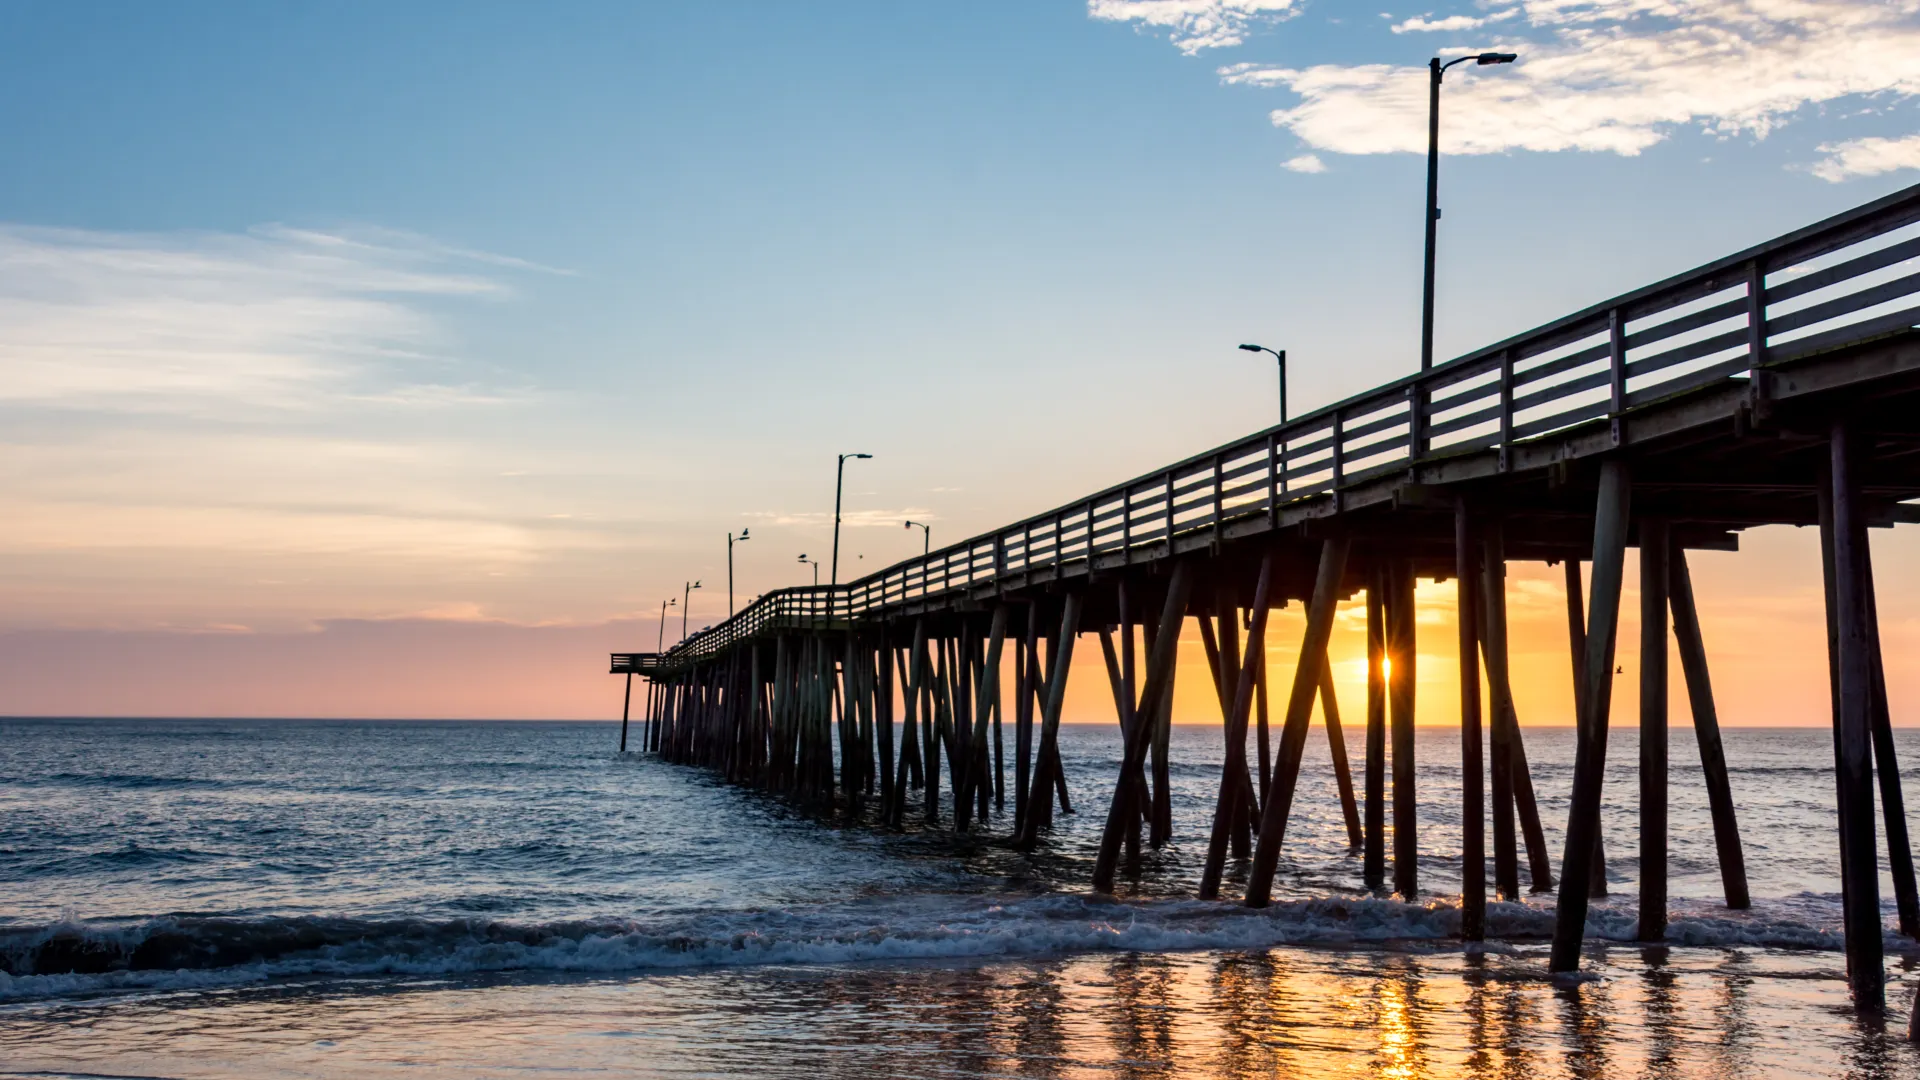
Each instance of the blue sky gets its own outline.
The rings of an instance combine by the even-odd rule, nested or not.
[[[659,603],[698,576],[694,626],[723,615],[726,531],[751,526],[737,569],[741,597],[808,579],[795,556],[825,554],[836,451],[874,452],[850,471],[843,578],[919,550],[900,519],[933,520],[936,541],[957,539],[1270,423],[1272,370],[1232,348],[1247,339],[1290,349],[1296,412],[1360,391],[1417,365],[1424,60],[1437,52],[1509,47],[1523,56],[1512,68],[1456,69],[1447,86],[1438,351],[1448,356],[1920,179],[1920,19],[1911,3],[1558,0],[1403,9],[1278,0],[1094,0],[1093,4],[12,4],[0,10],[0,102],[9,142],[0,205],[0,627],[15,635],[182,635],[169,649],[243,633],[301,638],[369,621],[417,626],[420,656],[433,657],[448,624],[565,630],[598,649],[651,642]]]

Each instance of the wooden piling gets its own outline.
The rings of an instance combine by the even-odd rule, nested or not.
[[[876,723],[878,740],[878,762],[881,788],[880,795],[886,821],[892,822],[896,803],[896,774],[894,768],[894,671],[890,627],[883,625],[878,643],[875,700]]]
[[[1227,853],[1232,839],[1245,817],[1246,802],[1251,792],[1248,784],[1245,748],[1248,716],[1252,696],[1254,669],[1249,663],[1236,672],[1232,700],[1224,717],[1226,748],[1207,854],[1199,891],[1200,899],[1217,899]],[[1252,616],[1247,642],[1248,653],[1264,653],[1275,559],[1270,551],[1263,556],[1254,593]]]
[[[1394,831],[1393,858],[1394,891],[1404,898],[1411,898],[1418,892],[1418,865],[1415,732],[1416,627],[1414,607],[1415,585],[1411,566],[1398,559],[1389,565],[1389,586],[1385,613],[1388,661],[1391,665],[1387,681],[1392,762],[1391,767]]]
[[[1884,1010],[1884,975],[1872,784],[1872,666],[1867,594],[1869,567],[1865,518],[1859,495],[1853,434],[1845,423],[1835,423],[1830,436],[1833,518],[1832,554],[1837,642],[1837,679],[1840,710],[1838,734],[1841,841],[1845,856],[1845,941],[1854,1005],[1861,1011],[1875,1013]]]
[[[1151,717],[1152,801],[1149,824],[1149,844],[1157,849],[1170,840],[1172,819],[1170,785],[1170,735],[1173,695],[1178,670],[1177,663],[1168,672],[1151,710],[1138,705],[1139,715]],[[1170,621],[1143,623],[1143,646],[1148,654],[1150,667],[1159,629],[1164,628],[1174,634],[1175,648],[1185,615],[1185,594]],[[1143,703],[1149,700],[1142,686],[1136,700]],[[1151,618],[1151,608],[1142,613]],[[1163,605],[1163,611],[1172,609]]]
[[[1268,659],[1266,651],[1262,649],[1254,655],[1257,729],[1257,762],[1259,798],[1263,807],[1269,795],[1271,780],[1271,764],[1269,726],[1268,681]]]
[[[1519,877],[1515,822],[1514,765],[1514,732],[1518,725],[1511,690],[1506,622],[1504,528],[1499,520],[1489,520],[1481,530],[1481,555],[1480,594],[1476,612],[1479,643],[1486,669],[1489,698],[1488,719],[1495,890],[1506,900],[1519,895]]]
[[[1134,633],[1134,609],[1127,581],[1123,577],[1116,585],[1116,603],[1121,637],[1120,674],[1120,705],[1123,715],[1123,747],[1127,732],[1135,732],[1134,737],[1152,737],[1143,730],[1151,726],[1151,721],[1137,712],[1138,690]],[[1129,817],[1126,840],[1126,854],[1130,864],[1138,865],[1144,829],[1150,833],[1154,802],[1144,771],[1140,776],[1134,797],[1135,812]]]
[[[1612,458],[1602,464],[1595,516],[1591,608],[1585,633],[1585,680],[1577,722],[1575,769],[1549,969],[1558,972],[1577,970],[1582,947],[1604,773],[1614,654],[1629,509],[1629,478],[1626,463]]]
[[[1669,566],[1670,599],[1675,639],[1689,698],[1692,719],[1701,758],[1725,900],[1729,908],[1745,910],[1751,905],[1742,847],[1699,620],[1684,549],[1672,545]]]
[[[1648,518],[1640,521],[1640,596],[1641,604],[1639,758],[1639,898],[1637,940],[1648,942],[1664,941],[1667,918],[1668,880],[1668,635],[1670,531],[1664,519]]]
[[[1037,830],[1040,825],[1051,821],[1052,779],[1064,786],[1062,766],[1059,761],[1057,737],[1067,680],[1082,607],[1082,598],[1078,592],[1069,592],[1063,601],[1061,627],[1049,669],[1046,704],[1042,715],[1038,759],[1040,767],[1026,818],[1026,831],[1019,839],[1023,845],[1030,846],[1037,842]],[[1111,891],[1111,866],[1109,876],[1105,891]]]
[[[1016,654],[1015,728],[1015,813],[1014,832],[1016,836],[1024,833],[1030,786],[1033,744],[1033,683],[1037,677],[1040,616],[1038,603],[1028,603],[1027,608],[1027,629],[1023,646]]]
[[[1366,596],[1367,610],[1367,701],[1364,770],[1365,819],[1364,824],[1363,884],[1370,890],[1382,888],[1385,880],[1384,808],[1386,721],[1386,682],[1383,664],[1386,655],[1384,594],[1386,579],[1384,566],[1376,565],[1371,569]],[[1266,798],[1266,747],[1264,725],[1261,737],[1262,798]]]
[[[632,674],[630,670],[626,675],[623,702],[622,723],[619,744],[619,752],[624,754],[626,750],[631,700]]]
[[[1586,621],[1583,612],[1583,591],[1578,560],[1569,559],[1565,568],[1566,598],[1569,626],[1570,653],[1572,664],[1576,729],[1581,726],[1580,716],[1585,704],[1587,680],[1586,637]],[[1608,895],[1603,831],[1596,819],[1588,893],[1589,898],[1601,898]]]
[[[1320,699],[1324,724],[1328,739],[1337,788],[1351,850],[1361,850],[1364,844],[1364,836],[1351,773],[1347,748],[1330,663],[1323,657],[1320,666]]]
[[[1103,626],[1099,629],[1102,652],[1124,747],[1128,739],[1133,738],[1132,706],[1128,698],[1112,628]],[[1137,814],[1130,815],[1127,825],[1126,848],[1129,864],[1136,862],[1139,856],[1140,827],[1141,817]],[[1139,797],[1137,790],[1133,797],[1137,805]]]
[[[992,783],[984,767],[988,752],[988,730],[994,705],[999,695],[999,680],[1004,642],[1011,614],[1010,604],[996,604],[992,613],[984,661],[976,688],[973,729],[971,733],[972,757],[981,767],[971,772],[969,781],[975,788],[978,797],[983,801]]]
[[[1867,612],[1872,683],[1872,715],[1875,770],[1881,796],[1882,815],[1886,830],[1890,875],[1894,884],[1900,932],[1909,937],[1920,937],[1920,891],[1916,890],[1915,870],[1905,815],[1902,783],[1894,747],[1877,615],[1877,601],[1869,557],[1866,569]]]
[[[1262,809],[1261,827],[1250,872],[1245,902],[1248,907],[1259,908],[1268,904],[1296,784],[1313,703],[1319,689],[1319,668],[1323,666],[1340,588],[1351,544],[1346,537],[1331,537],[1322,541],[1322,549],[1304,637],[1282,732],[1270,797]]]
[[[1485,767],[1482,740],[1479,651],[1476,617],[1480,554],[1476,540],[1475,523],[1465,498],[1456,503],[1455,524],[1456,579],[1462,772],[1462,871],[1461,937],[1469,941],[1484,940],[1486,906],[1485,857]]]
[[[1188,562],[1175,562],[1157,631],[1149,652],[1147,677],[1135,715],[1144,716],[1158,715],[1162,697],[1170,692],[1172,675],[1176,665],[1179,622],[1185,609],[1191,585],[1192,569]],[[1137,726],[1132,738],[1123,743],[1121,768],[1096,858],[1092,884],[1095,892],[1111,893],[1120,850],[1125,835],[1128,815],[1136,812],[1132,804],[1138,776],[1145,763],[1151,740],[1143,738],[1144,730]]]

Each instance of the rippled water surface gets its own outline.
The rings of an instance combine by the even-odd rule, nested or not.
[[[1485,952],[1452,941],[1458,869],[1457,739],[1440,729],[1420,733],[1422,895],[1409,901],[1360,893],[1320,730],[1314,731],[1274,908],[1260,913],[1192,900],[1221,756],[1219,728],[1175,729],[1175,843],[1146,857],[1112,902],[1084,895],[1119,750],[1111,728],[1064,729],[1074,813],[1030,856],[995,842],[1005,819],[964,840],[911,820],[904,834],[807,814],[684,768],[615,753],[613,725],[183,721],[0,721],[0,1073],[256,1076],[824,1073],[1282,1075],[1914,1075],[1920,1061],[1904,1043],[1853,1018],[1841,976],[1830,746],[1822,730],[1728,732],[1755,908],[1724,910],[1689,733],[1674,731],[1673,948],[1633,947],[1633,729],[1615,732],[1606,825],[1612,898],[1593,912],[1590,982],[1557,985],[1543,976],[1551,897],[1495,904]],[[1532,730],[1527,745],[1556,863],[1572,750],[1567,731]],[[1904,1009],[1920,976],[1907,942],[1889,932],[1890,1000]]]

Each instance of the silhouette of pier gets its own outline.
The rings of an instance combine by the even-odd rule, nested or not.
[[[1920,185],[1070,503],[836,587],[781,589],[664,653],[614,653],[613,673],[646,679],[641,746],[668,761],[703,766],[734,780],[895,826],[909,811],[957,830],[996,829],[1017,845],[1043,845],[1056,808],[1069,810],[1056,733],[1076,641],[1097,635],[1124,741],[1090,885],[1110,893],[1120,868],[1171,837],[1168,738],[1180,627],[1197,620],[1222,712],[1226,751],[1200,891],[1217,898],[1228,859],[1251,859],[1242,903],[1268,903],[1316,702],[1327,724],[1349,840],[1360,853],[1360,886],[1415,895],[1420,836],[1414,796],[1415,578],[1456,583],[1462,771],[1462,937],[1481,938],[1488,895],[1558,889],[1552,969],[1578,968],[1589,895],[1603,879],[1599,819],[1626,548],[1639,549],[1639,939],[1662,941],[1667,917],[1668,633],[1676,642],[1702,763],[1727,905],[1747,907],[1749,886],[1686,553],[1737,549],[1740,530],[1775,524],[1818,526],[1822,540],[1847,960],[1856,1003],[1869,1012],[1884,1007],[1878,828],[1883,820],[1901,933],[1920,934],[1920,916],[1886,696],[1867,529],[1919,520],[1920,396]],[[1514,559],[1564,565],[1579,735],[1564,850],[1547,852],[1509,681],[1504,574]],[[1365,594],[1369,677],[1363,754],[1353,776],[1325,658],[1336,603]],[[1307,606],[1299,663],[1291,673],[1266,671],[1268,612],[1295,600]]]

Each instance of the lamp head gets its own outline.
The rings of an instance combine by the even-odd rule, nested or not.
[[[748,528],[744,528],[737,539],[741,541],[745,541],[750,539],[750,527]]]
[[[1517,54],[1511,53],[1497,53],[1489,52],[1480,54],[1475,59],[1477,65],[1482,66],[1511,63],[1517,59]]]
[[[857,453],[850,456],[859,459],[871,459],[873,455],[869,453]]]
[[[697,589],[702,587],[702,583],[696,579],[689,587],[691,589]]]
[[[1237,347],[1242,351],[1257,352],[1263,351],[1263,347],[1252,344],[1242,344]]]
[[[803,563],[807,561],[807,555],[803,553],[798,556],[798,561]]]

